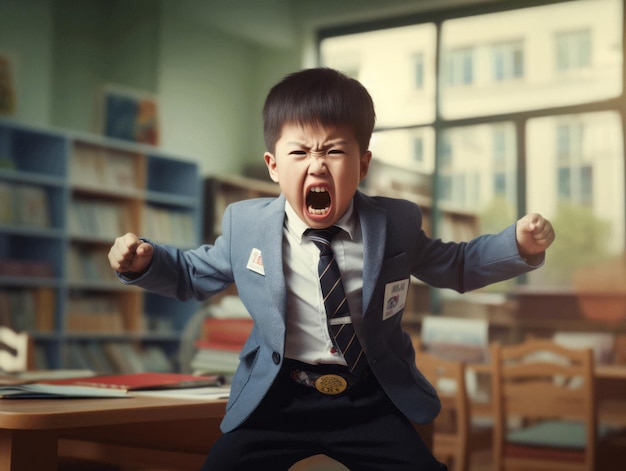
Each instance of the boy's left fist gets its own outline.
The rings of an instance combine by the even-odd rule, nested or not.
[[[525,258],[535,255],[541,254],[551,245],[555,238],[555,233],[551,223],[541,215],[537,213],[530,213],[518,220],[516,226],[516,239],[520,255]]]

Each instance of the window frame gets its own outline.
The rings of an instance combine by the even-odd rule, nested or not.
[[[442,28],[445,21],[473,16],[511,11],[554,4],[565,4],[575,0],[505,0],[486,4],[443,8],[442,9],[360,23],[322,28],[317,31],[317,62],[321,64],[320,45],[323,40],[331,37],[396,27],[431,23],[436,27],[435,56],[436,83],[434,120],[430,123],[408,126],[379,126],[374,131],[386,131],[398,129],[415,129],[429,127],[435,132],[435,165],[433,173],[433,195],[441,195],[445,185],[439,167],[445,159],[445,144],[442,139],[446,130],[466,126],[487,124],[494,125],[512,123],[515,130],[517,165],[516,172],[517,214],[521,216],[526,213],[527,177],[526,132],[529,121],[536,118],[564,116],[605,111],[616,112],[621,122],[621,139],[626,161],[626,108],[623,104],[626,97],[626,41],[622,40],[622,90],[620,96],[578,104],[553,106],[537,109],[459,118],[444,118],[441,111],[440,94],[441,62],[447,59],[441,57]],[[439,198],[434,197],[431,212],[433,233],[437,233],[440,217]],[[622,38],[626,38],[626,0],[622,0]],[[494,84],[506,83],[517,78],[507,77],[501,81],[495,81],[493,57],[491,63],[490,78]],[[585,162],[581,162],[569,172],[580,172],[578,185],[582,183]],[[558,72],[564,74],[580,70],[579,68],[569,68]],[[563,31],[562,34],[579,34],[582,30]],[[525,57],[522,57],[522,75],[526,69]],[[626,181],[626,163],[624,169],[624,181]],[[624,210],[624,219],[626,222],[626,204]],[[557,48],[555,40],[554,47],[554,55]]]
[[[546,117],[557,118],[581,114],[607,111],[616,113],[620,119],[621,137],[624,165],[623,181],[626,182],[626,108],[623,104],[626,100],[626,0],[622,0],[621,73],[621,93],[616,97],[569,105],[547,106],[543,108],[467,117],[445,118],[442,113],[441,96],[442,46],[442,29],[446,21],[494,13],[508,12],[529,8],[568,3],[577,0],[503,0],[486,4],[456,7],[386,19],[319,29],[317,33],[317,64],[321,63],[321,42],[327,38],[388,28],[431,23],[435,28],[435,53],[434,66],[435,70],[434,117],[433,122],[406,126],[377,126],[375,131],[392,131],[402,129],[408,130],[432,128],[434,135],[434,167],[432,175],[432,205],[429,210],[430,216],[430,229],[433,234],[439,234],[442,224],[444,192],[467,191],[454,186],[452,179],[441,167],[445,166],[446,152],[445,134],[447,130],[462,127],[488,124],[494,126],[512,124],[514,131],[516,161],[515,166],[515,190],[517,194],[516,212],[519,217],[527,213],[527,199],[529,192],[527,185],[527,132],[529,121]],[[430,308],[432,312],[440,312],[442,307],[441,293],[436,288],[430,288]],[[489,76],[493,86],[506,86],[519,78],[512,77],[497,82],[494,77],[493,62],[491,57]],[[570,173],[576,171],[579,185],[584,186],[584,161],[575,168],[569,168]],[[560,74],[577,74],[584,70],[579,67],[556,71]],[[530,277],[523,275],[512,281],[518,285],[525,285]],[[527,71],[526,58],[522,49],[522,75]],[[624,228],[626,232],[626,204],[623,210]],[[626,239],[621,249],[626,253]],[[585,204],[585,196],[581,195],[581,203]],[[553,41],[554,54],[556,55],[556,43]],[[555,181],[555,192],[560,191]],[[575,33],[574,29],[562,33]],[[587,179],[593,179],[593,175],[587,175]],[[573,177],[569,175],[570,186]],[[589,44],[594,40],[591,36]],[[516,38],[511,38],[512,44]]]

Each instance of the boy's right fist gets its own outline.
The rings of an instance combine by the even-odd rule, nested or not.
[[[116,239],[108,254],[109,261],[112,268],[116,271],[122,273],[128,272],[137,273],[141,273],[145,271],[151,262],[153,256],[154,250],[152,245],[139,239],[134,233],[128,233]]]

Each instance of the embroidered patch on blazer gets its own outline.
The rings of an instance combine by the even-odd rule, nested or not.
[[[250,254],[247,264],[246,268],[262,275],[265,275],[264,270],[262,256],[261,252],[258,248],[253,248]]]
[[[405,306],[410,280],[409,278],[385,284],[385,288],[383,312],[382,319],[385,320],[393,316],[403,310]]]

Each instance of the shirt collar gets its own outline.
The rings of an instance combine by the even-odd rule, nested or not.
[[[303,233],[309,228],[298,216],[287,200],[285,200],[285,213],[286,215],[285,222],[287,230],[296,237],[301,240]],[[352,199],[347,209],[340,219],[334,224],[339,227],[347,233],[352,240],[356,229],[356,223],[354,215],[354,203]]]

